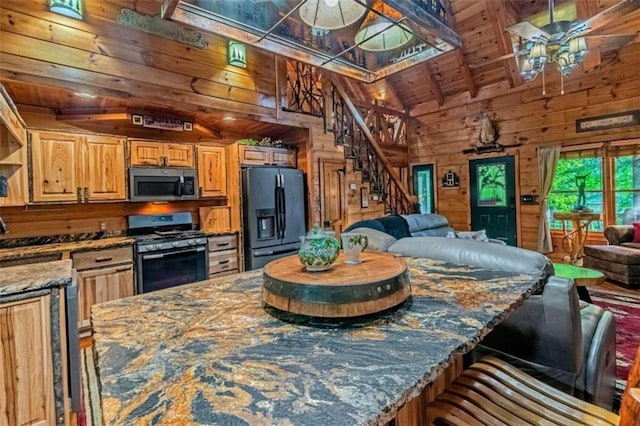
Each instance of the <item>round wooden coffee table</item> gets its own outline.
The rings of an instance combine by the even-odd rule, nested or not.
[[[331,269],[327,271],[317,272],[307,272],[300,262],[297,255],[285,257],[271,262],[264,267],[262,292],[264,303],[284,311],[311,316],[333,318],[359,316],[379,312],[397,305],[407,299],[411,293],[409,275],[405,261],[388,253],[365,252],[360,255],[361,263],[354,265],[344,263],[345,258],[342,252]]]
[[[587,289],[589,287],[595,287],[604,283],[604,274],[599,271],[584,267],[575,265],[560,263],[553,263],[555,273],[553,274],[559,277],[573,279],[576,284],[580,299],[590,303],[592,302]]]

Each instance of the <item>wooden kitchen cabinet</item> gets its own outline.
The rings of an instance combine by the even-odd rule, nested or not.
[[[192,144],[182,143],[172,143],[156,141],[138,140],[130,140],[130,162],[132,166],[150,166],[177,167],[194,168],[194,148]]]
[[[263,146],[247,145],[239,144],[239,160],[241,165],[265,165],[289,167],[297,167],[296,155],[295,151],[282,148],[275,148]]]
[[[0,206],[15,206],[24,205],[27,199],[27,164],[26,131],[24,123],[17,113],[14,105],[1,84],[0,87],[0,176],[5,176],[7,180],[7,192],[6,196],[0,195]]]
[[[0,304],[0,338],[2,346],[0,353],[0,423],[6,425],[56,425],[53,363],[51,329],[52,325],[51,312],[51,295],[46,295]]]
[[[238,272],[237,235],[233,235],[213,236],[208,238],[209,266],[209,277],[212,278],[233,274]]]
[[[88,331],[91,326],[90,319],[91,309],[93,305],[134,295],[133,256],[132,247],[120,247],[122,248],[107,249],[76,253],[72,253],[73,265],[77,272],[78,290],[78,328],[82,331]]]
[[[201,198],[212,197],[223,197],[227,195],[227,185],[225,155],[225,148],[214,146],[200,145],[197,147],[198,155],[198,168],[199,194]]]
[[[60,132],[38,131],[31,133],[31,142],[33,192],[31,198],[33,202],[57,202],[74,201],[81,202],[126,200],[125,181],[125,168],[124,139],[99,135],[83,135]]]

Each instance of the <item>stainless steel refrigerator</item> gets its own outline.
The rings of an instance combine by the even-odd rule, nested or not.
[[[242,169],[242,180],[244,236],[245,270],[259,269],[272,260],[297,253],[300,247],[300,236],[304,235],[305,231],[304,177],[302,171],[298,169],[273,167],[250,167]]]

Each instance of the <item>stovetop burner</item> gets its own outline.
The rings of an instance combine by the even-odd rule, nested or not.
[[[184,231],[176,230],[170,230],[168,231],[155,231],[149,234],[139,235],[134,236],[134,237],[138,243],[153,242],[165,242],[176,241],[186,239],[203,238],[207,235],[204,232],[196,230],[188,230]]]
[[[201,247],[207,244],[205,232],[191,229],[193,226],[191,212],[178,212],[172,213],[153,215],[133,215],[128,217],[129,223],[129,234],[134,236],[136,240],[136,245],[138,253],[144,253],[156,251],[164,251],[189,247]]]

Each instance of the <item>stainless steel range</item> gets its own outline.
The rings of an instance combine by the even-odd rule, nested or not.
[[[208,266],[207,240],[204,233],[193,229],[192,217],[190,211],[173,213],[146,215],[133,215],[128,217],[129,229],[128,233],[136,237],[137,287],[137,293],[145,293],[203,280],[207,279]]]

